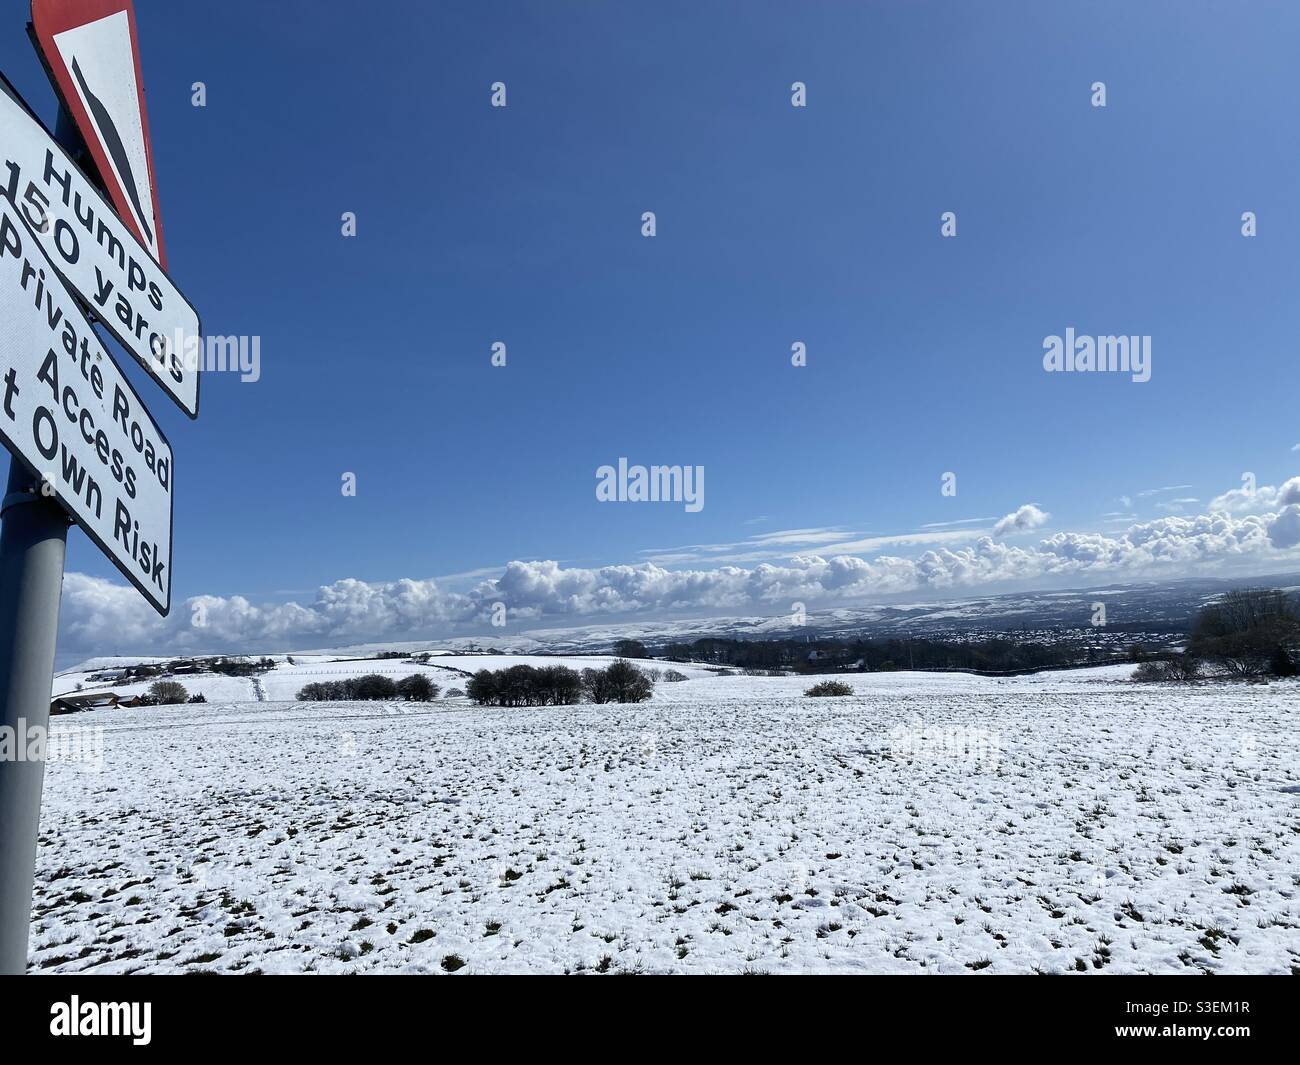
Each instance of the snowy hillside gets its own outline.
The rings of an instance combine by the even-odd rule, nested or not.
[[[649,704],[502,710],[447,704],[231,702],[99,712],[58,719],[56,731],[103,727],[102,769],[58,761],[48,767],[32,939],[34,972],[666,972],[1290,972],[1300,968],[1297,827],[1300,822],[1300,684],[1133,686],[1114,668],[1006,679],[900,673],[851,676],[852,698],[805,699],[806,678],[721,677],[696,669],[690,681],[660,685]],[[266,675],[267,692],[278,698],[337,662],[304,660]],[[438,662],[442,673],[490,664],[472,656]]]
[[[616,659],[608,655],[440,655],[421,665],[398,659],[362,658],[296,654],[275,656],[276,668],[253,677],[229,677],[208,672],[174,676],[191,695],[203,694],[207,701],[251,702],[292,700],[306,684],[376,673],[396,680],[419,672],[426,675],[446,693],[450,688],[462,688],[475,670],[505,668],[519,663],[536,666],[565,665],[575,669],[604,668]],[[53,691],[55,696],[78,692],[112,691],[125,698],[146,692],[156,677],[141,681],[93,680],[95,676],[130,665],[154,663],[164,660],[126,657],[97,659],[56,675]],[[710,676],[710,671],[699,665],[673,664],[673,668],[690,677]],[[652,661],[648,666],[661,668],[666,664]]]

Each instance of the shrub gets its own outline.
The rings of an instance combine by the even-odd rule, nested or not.
[[[172,680],[161,680],[153,683],[148,690],[148,696],[157,705],[173,705],[188,702],[189,694],[183,684]]]
[[[1269,664],[1269,670],[1272,675],[1279,677],[1294,677],[1300,672],[1285,647],[1278,645],[1275,649]]]
[[[1193,655],[1185,653],[1158,660],[1154,660],[1141,663],[1135,670],[1130,679],[1139,682],[1191,681],[1198,678],[1200,670],[1200,661]]]
[[[1157,682],[1171,679],[1168,669],[1169,663],[1165,661],[1149,661],[1140,664],[1133,672],[1131,679],[1137,682]]]
[[[560,705],[575,704],[581,701],[582,685],[578,672],[566,666],[551,666],[537,670],[536,682],[538,693],[543,697],[542,701],[543,705]]]
[[[481,705],[493,705],[496,700],[496,683],[497,673],[484,669],[474,674],[466,685],[466,693],[470,699]]]
[[[835,697],[853,695],[853,688],[843,681],[828,680],[816,684],[805,691],[805,695],[811,697]]]
[[[207,701],[205,697],[202,693],[197,693],[189,698],[188,702],[194,704],[206,703]]]
[[[568,705],[580,702],[584,694],[595,703],[644,701],[653,693],[653,680],[631,663],[620,660],[603,670],[587,669],[580,674],[565,665],[537,668],[523,664],[496,671],[481,670],[468,681],[465,694],[477,704],[505,707]]]
[[[582,671],[581,678],[582,690],[593,703],[603,704],[613,701],[612,690],[607,680],[606,671],[588,668]]]
[[[565,666],[551,666],[539,668],[522,664],[495,671],[481,670],[473,676],[467,684],[465,694],[480,705],[494,705],[504,707],[564,705],[580,702],[582,692],[582,680],[577,672]]]
[[[349,686],[350,698],[358,700],[389,700],[397,698],[397,685],[391,678],[377,674],[367,674],[344,683]]]
[[[297,693],[298,701],[339,701],[392,700],[398,697],[397,684],[390,678],[374,674],[334,681],[308,683]]]
[[[446,690],[444,698],[457,698],[464,697],[466,693],[462,689],[456,688]]]
[[[419,673],[402,678],[396,685],[397,696],[405,701],[420,702],[427,702],[433,700],[438,695],[439,689],[425,674]]]
[[[1177,675],[1177,679],[1188,681],[1197,680],[1200,674],[1202,663],[1195,655],[1189,652],[1185,652],[1169,658],[1173,669]]]
[[[663,682],[674,683],[683,682],[689,680],[688,676],[674,669],[668,669],[663,673],[662,678]]]
[[[634,639],[620,639],[614,645],[614,654],[621,658],[628,658],[645,659],[650,657],[650,653],[644,644]]]
[[[630,662],[620,659],[611,664],[604,672],[604,687],[610,698],[606,700],[622,703],[638,703],[649,699],[653,693],[653,680]]]
[[[497,684],[497,694],[499,705],[514,707],[518,706],[535,705],[538,683],[536,675],[538,671],[533,667],[523,664],[519,664],[499,672]]]

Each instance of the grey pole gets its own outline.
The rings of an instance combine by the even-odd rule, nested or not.
[[[67,515],[53,499],[42,496],[38,485],[19,460],[11,459],[8,484],[0,511],[0,725],[13,739],[13,757],[0,760],[0,975],[23,974],[26,966],[44,766],[44,742],[39,760],[27,761],[28,737],[45,734],[48,724],[68,523]]]

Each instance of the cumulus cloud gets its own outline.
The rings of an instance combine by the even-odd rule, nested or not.
[[[1300,562],[1300,477],[1275,488],[1255,490],[1276,505],[1264,513],[1234,513],[1225,507],[1202,515],[1173,515],[1129,526],[1123,533],[1057,532],[1032,544],[1010,544],[984,534],[971,543],[919,543],[926,550],[915,556],[806,553],[750,566],[724,565],[706,569],[668,569],[654,561],[589,568],[564,566],[555,561],[515,561],[464,591],[452,591],[430,578],[371,583],[347,578],[321,587],[309,603],[256,604],[241,596],[196,596],[175,607],[169,619],[160,619],[131,587],[73,572],[64,579],[61,650],[85,655],[287,650],[386,639],[418,639],[436,635],[488,631],[495,606],[503,603],[511,621],[583,623],[605,617],[696,612],[785,610],[794,601],[825,603],[916,592],[956,592],[990,586],[1025,586],[1054,581],[1185,574],[1237,566]],[[1004,532],[1022,532],[1042,525],[1049,517],[1035,505],[1026,505],[997,523]]]
[[[1287,506],[1270,521],[1267,528],[1269,538],[1273,546],[1279,549],[1287,549],[1300,545],[1300,504],[1293,504]]]
[[[1252,488],[1244,487],[1233,489],[1211,500],[1209,507],[1211,512],[1220,511],[1235,514],[1274,512],[1283,507],[1300,502],[1300,477],[1293,477],[1277,487],[1264,485]]]
[[[112,654],[119,647],[123,652],[138,651],[151,645],[164,631],[166,624],[132,586],[73,572],[65,574],[60,609],[60,650],[88,650],[98,653]],[[173,623],[180,611],[173,606]]]
[[[1003,536],[1028,531],[1043,526],[1051,516],[1033,504],[1025,504],[1012,513],[1005,516],[996,523],[993,529],[993,536]]]

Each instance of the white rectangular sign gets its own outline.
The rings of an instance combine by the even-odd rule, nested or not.
[[[0,77],[0,195],[17,207],[59,274],[90,308],[95,316],[189,416],[197,417],[199,365],[193,354],[200,350],[201,325],[196,311],[95,187]]]
[[[0,197],[0,439],[41,481],[43,491],[54,497],[162,615],[169,613],[171,594],[173,463],[172,448],[124,375],[98,339],[77,302],[59,278],[35,233],[12,204]]]

